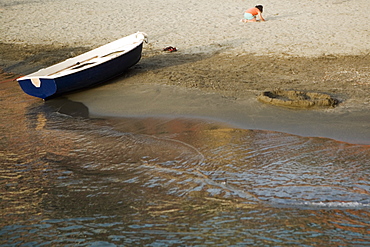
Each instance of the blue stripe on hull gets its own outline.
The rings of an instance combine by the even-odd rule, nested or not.
[[[27,79],[18,81],[23,91],[32,96],[45,99],[57,96],[69,92],[89,87],[104,82],[120,75],[126,70],[137,63],[141,59],[142,45],[141,43],[138,47],[120,56],[106,62],[81,71],[76,73],[52,79],[46,79],[40,78],[41,86],[38,88],[33,85],[30,79]]]

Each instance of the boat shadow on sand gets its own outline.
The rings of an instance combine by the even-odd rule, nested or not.
[[[89,110],[87,106],[80,102],[72,101],[64,97],[59,97],[47,101],[41,102],[37,102],[31,105],[27,109],[27,118],[30,119],[37,117],[37,115],[41,113],[51,119],[51,115],[56,113],[75,118],[80,118],[89,119]]]

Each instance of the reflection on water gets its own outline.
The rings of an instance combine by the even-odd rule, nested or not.
[[[88,119],[88,108],[79,103],[63,100],[43,102],[35,101],[22,101],[17,94],[9,96],[8,92],[0,91],[3,98],[8,97],[20,104],[12,104],[5,100],[0,113],[10,120],[1,122],[1,214],[0,243],[4,245],[137,245],[160,246],[195,245],[293,245],[322,246],[357,245],[364,246],[370,244],[370,181],[370,147],[365,145],[354,145],[321,138],[308,138],[276,132],[237,129],[218,123],[188,119],[136,118]]]

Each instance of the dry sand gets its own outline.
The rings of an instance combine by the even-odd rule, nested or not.
[[[2,0],[0,4],[1,12],[1,41],[5,43],[50,44],[68,44],[74,46],[97,46],[137,31],[147,32],[150,38],[150,45],[154,48],[162,48],[168,45],[176,46],[183,51],[189,53],[220,50],[226,50],[235,54],[241,54],[248,53],[264,55],[286,54],[301,56],[306,56],[328,54],[368,54],[370,47],[370,2],[366,0],[307,0],[299,1],[285,0],[275,1],[267,0],[255,2],[251,1],[229,0],[208,1],[204,0],[124,0],[32,0]],[[258,3],[263,4],[265,8],[264,15],[267,21],[263,23],[239,23],[244,10]]]
[[[7,71],[24,74],[100,45],[137,31],[147,32],[150,44],[145,44],[142,61],[115,83],[69,96],[72,100],[81,101],[97,115],[179,115],[209,117],[228,121],[240,127],[270,129],[311,136],[321,136],[363,143],[370,143],[370,80],[370,2],[366,0],[334,0],[322,1],[314,0],[292,1],[215,1],[193,0],[189,1],[171,0],[135,0],[62,0],[33,0],[1,0],[0,5],[1,36],[0,51],[0,66]],[[337,98],[341,102],[337,108],[299,112],[266,106],[256,101],[256,96],[264,90],[270,90],[275,88],[325,92]],[[267,21],[258,23],[240,23],[244,10],[256,4],[261,4],[265,6],[264,16]],[[179,52],[165,54],[162,49],[167,46],[176,46]],[[266,118],[267,111],[270,117]]]

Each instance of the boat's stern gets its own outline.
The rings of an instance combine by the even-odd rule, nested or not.
[[[22,77],[17,79],[18,82],[23,91],[28,94],[32,96],[37,97],[44,99],[50,97],[56,93],[57,89],[56,83],[55,83],[54,79],[45,78],[33,77]]]

